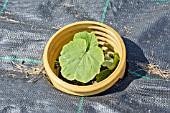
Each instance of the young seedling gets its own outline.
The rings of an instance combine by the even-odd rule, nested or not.
[[[80,32],[76,34],[75,34],[73,38],[73,41],[71,41],[67,44],[63,46],[63,48],[61,52],[61,56],[59,58],[59,63],[61,67],[61,75],[66,79],[73,82],[73,84],[79,84],[83,85],[87,84],[91,81],[94,81],[99,82],[103,80],[109,76],[113,71],[116,67],[119,61],[119,57],[118,53],[113,52],[113,47],[111,52],[110,50],[110,46],[105,42],[100,42],[100,44],[104,43],[103,44],[101,48],[99,47],[99,43],[97,38],[93,32],[90,33],[86,32]],[[57,73],[59,69],[60,68],[57,68]],[[104,70],[103,68],[104,66]]]

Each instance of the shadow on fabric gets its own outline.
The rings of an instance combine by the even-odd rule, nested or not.
[[[126,38],[122,37],[124,41],[126,47],[127,57],[127,62],[126,71],[123,79],[119,80],[117,83],[107,90],[95,96],[101,96],[111,94],[118,92],[120,92],[126,89],[133,80],[141,78],[141,77],[136,76],[128,73],[128,70],[134,71],[138,73],[139,74],[144,75],[142,76],[146,75],[146,72],[141,69],[137,64],[140,63],[146,63],[144,64],[148,63],[148,61],[144,55],[142,49],[136,44],[132,41]]]

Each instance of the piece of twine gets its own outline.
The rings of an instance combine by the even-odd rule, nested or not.
[[[5,1],[2,8],[0,10],[0,14],[4,11],[7,5],[8,0],[5,0]]]

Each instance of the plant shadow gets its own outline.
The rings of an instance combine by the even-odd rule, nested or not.
[[[132,41],[126,38],[122,37],[122,38],[124,41],[126,48],[127,59],[126,70],[124,77],[120,80],[117,81],[112,87],[105,91],[99,94],[95,95],[96,96],[101,96],[111,94],[118,92],[120,92],[126,89],[133,80],[141,78],[141,77],[136,76],[128,73],[128,70],[134,71],[139,74],[144,75],[142,76],[146,75],[146,73],[143,69],[136,64],[141,63],[148,64],[148,61],[144,55],[144,54],[141,48],[136,44]]]

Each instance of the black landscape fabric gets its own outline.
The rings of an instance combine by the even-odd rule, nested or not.
[[[142,68],[137,65],[140,64],[155,64],[162,70],[170,71],[170,0],[0,0],[0,82],[0,113],[170,113],[170,80],[166,79],[154,74],[149,74]],[[106,91],[100,94],[88,97],[79,97],[66,94],[52,87],[45,79],[41,78],[36,83],[29,83],[24,73],[15,71],[15,67],[14,64],[23,65],[27,68],[32,68],[42,64],[42,59],[41,59],[45,45],[51,36],[62,27],[71,23],[84,20],[88,20],[101,22],[102,21],[116,30],[121,36],[126,44],[127,54],[127,71],[124,78],[116,83],[115,85]],[[107,9],[106,14],[105,13],[104,9]]]

